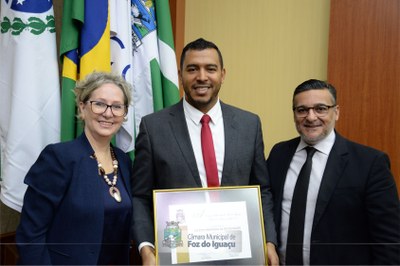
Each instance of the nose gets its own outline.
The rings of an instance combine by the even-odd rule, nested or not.
[[[108,117],[112,117],[113,115],[112,111],[111,106],[107,106],[106,110],[104,111],[103,116]]]
[[[310,108],[308,111],[306,118],[308,120],[316,120],[318,117],[315,112],[313,108]]]
[[[208,79],[207,72],[206,70],[201,68],[198,73],[197,80],[204,81]]]

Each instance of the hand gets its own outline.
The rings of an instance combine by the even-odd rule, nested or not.
[[[140,251],[140,255],[142,260],[142,265],[150,266],[154,266],[156,265],[155,250],[150,246],[143,246]]]
[[[267,242],[267,247],[268,265],[271,266],[278,266],[279,264],[279,258],[276,251],[275,245],[271,242]]]

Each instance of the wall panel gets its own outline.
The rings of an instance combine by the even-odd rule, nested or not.
[[[343,135],[356,141],[384,151],[389,154],[398,189],[400,192],[400,56],[400,0],[331,0],[331,10],[328,65],[328,80],[338,89],[338,101],[341,111],[337,129]]]

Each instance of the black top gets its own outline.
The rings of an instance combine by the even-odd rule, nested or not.
[[[103,198],[105,214],[104,215],[104,225],[102,247],[99,256],[98,265],[123,265],[126,261],[125,255],[126,245],[130,245],[126,239],[130,236],[125,233],[130,232],[130,224],[132,213],[132,204],[122,180],[118,178],[116,186],[120,191],[122,202],[117,202],[109,193],[110,186],[104,181],[104,189]],[[107,176],[111,180],[113,180],[113,172]],[[120,173],[118,173],[119,177]]]

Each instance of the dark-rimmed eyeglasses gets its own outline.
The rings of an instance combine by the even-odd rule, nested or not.
[[[336,103],[335,105],[329,105],[319,104],[312,107],[307,107],[303,106],[293,107],[293,110],[296,117],[303,118],[308,116],[309,114],[310,109],[312,109],[313,110],[315,115],[319,117],[322,117],[328,114],[330,108],[336,107]]]
[[[125,105],[121,104],[115,104],[109,105],[103,102],[99,101],[87,101],[90,103],[92,112],[96,114],[103,114],[109,108],[110,108],[113,115],[119,117],[123,116],[126,114],[127,108]]]

